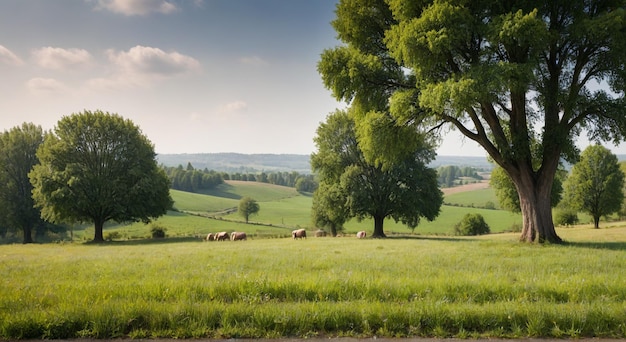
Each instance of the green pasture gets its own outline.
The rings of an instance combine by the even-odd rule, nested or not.
[[[457,193],[446,195],[444,202],[447,204],[458,206],[471,207],[484,208],[488,202],[495,204],[496,208],[501,208],[498,204],[498,200],[496,196],[493,188],[489,187],[489,188]]]
[[[471,238],[419,236],[400,238],[358,240],[354,237],[293,239],[251,239],[247,241],[205,242],[175,238],[127,241],[102,244],[62,244],[2,245],[0,251],[0,339],[141,338],[215,338],[362,337],[519,338],[536,337],[581,338],[585,337],[626,338],[626,272],[626,226],[598,230],[583,228],[557,229],[567,243],[562,245],[539,245],[517,243],[517,234],[507,233]]]

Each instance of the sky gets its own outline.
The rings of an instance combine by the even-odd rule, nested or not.
[[[2,0],[0,7],[0,132],[29,121],[51,130],[62,117],[87,110],[114,113],[133,121],[154,145],[156,153],[217,153],[222,152],[288,154],[309,154],[316,151],[313,139],[317,128],[335,108],[344,108],[345,104],[336,101],[323,85],[317,66],[322,50],[341,45],[331,25],[337,0]],[[474,143],[455,134],[449,134],[437,152],[441,155],[485,156],[485,152]]]

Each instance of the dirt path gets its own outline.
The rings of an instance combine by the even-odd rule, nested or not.
[[[447,188],[442,188],[442,191],[445,195],[476,190],[485,189],[489,187],[489,181],[487,180],[483,180],[483,181],[476,183],[474,183],[458,186]]]

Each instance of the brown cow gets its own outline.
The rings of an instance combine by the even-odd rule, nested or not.
[[[215,241],[224,241],[229,240],[229,234],[226,232],[220,232],[215,234]]]
[[[216,234],[212,233],[208,233],[205,240],[208,241],[214,241],[216,236]]]
[[[305,238],[306,240],[306,230],[304,229],[300,229],[292,231],[292,238],[295,239],[300,239]]]
[[[357,238],[362,239],[366,237],[366,232],[364,231],[359,231],[356,235]]]
[[[319,229],[315,231],[315,237],[324,237],[328,234],[323,230]]]
[[[247,240],[247,236],[245,232],[232,232],[230,236],[230,239],[233,241],[243,240]]]

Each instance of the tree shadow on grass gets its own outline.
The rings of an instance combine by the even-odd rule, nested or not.
[[[465,237],[443,236],[432,236],[410,235],[388,235],[383,239],[400,240],[428,240],[439,241],[462,242],[467,242],[478,241],[470,237]]]
[[[118,241],[114,240],[113,241],[97,242],[90,241],[84,243],[85,245],[104,246],[130,246],[147,245],[170,244],[178,243],[195,242],[202,242],[203,240],[197,237],[167,237],[165,238],[152,238],[138,239]]]
[[[566,241],[561,245],[567,246],[592,249],[596,249],[615,250],[622,251],[626,250],[626,242],[620,241],[595,242],[591,241],[587,242],[574,242]]]

